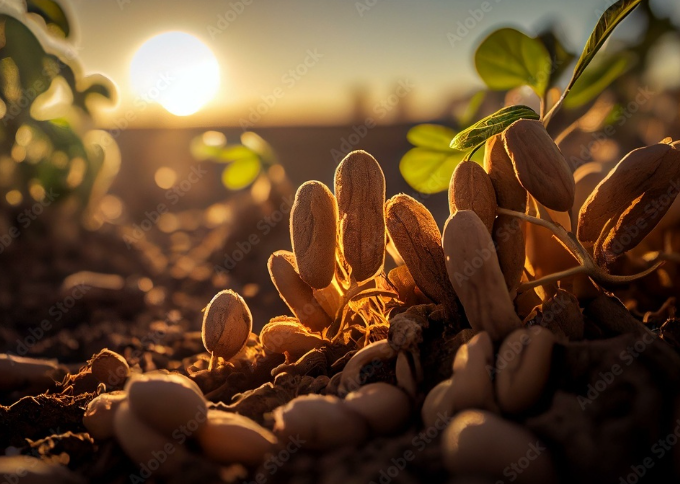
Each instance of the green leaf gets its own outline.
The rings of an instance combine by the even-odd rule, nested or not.
[[[607,9],[600,18],[595,28],[591,34],[577,63],[571,80],[567,89],[568,91],[583,73],[588,65],[618,24],[622,22],[641,2],[641,0],[620,0]]]
[[[503,131],[514,122],[520,119],[539,119],[539,115],[529,107],[522,105],[517,105],[504,108],[491,115],[484,118],[456,135],[451,142],[450,147],[457,150],[466,151],[474,148],[484,143],[486,140]]]
[[[413,127],[408,131],[407,136],[408,141],[415,146],[419,147],[428,148],[438,151],[451,152],[450,144],[451,140],[457,133],[450,128],[444,126],[431,124],[422,124]]]
[[[245,188],[255,181],[260,172],[261,166],[259,159],[255,154],[248,158],[243,158],[233,162],[228,165],[223,172],[222,177],[222,182],[227,189],[234,190],[239,190]]]
[[[463,111],[458,118],[459,125],[463,127],[467,127],[472,123],[475,118],[485,99],[488,91],[484,90],[480,90],[470,97],[468,102]]]
[[[453,172],[457,165],[461,162],[465,155],[463,152],[449,150],[449,153],[435,151],[425,148],[418,147],[410,149],[402,158],[399,167],[401,174],[409,185],[420,193],[431,194],[440,192],[447,189]]]
[[[575,83],[564,101],[564,107],[568,109],[572,109],[580,107],[588,103],[594,99],[631,66],[634,60],[634,56],[630,53],[626,52],[622,52],[607,57],[589,66]]]
[[[68,20],[64,11],[58,3],[53,0],[27,0],[27,11],[30,13],[34,13],[42,17],[48,25],[54,25],[60,29],[64,34],[64,36],[68,37],[70,33],[70,26]]]
[[[246,131],[240,136],[241,143],[255,153],[267,164],[276,164],[278,161],[276,154],[270,144],[260,136],[251,131]]]
[[[475,53],[475,65],[480,76],[489,88],[493,90],[508,90],[528,84],[541,98],[547,89],[551,71],[551,60],[550,55],[541,41],[530,37],[514,29],[506,28],[494,32],[484,40]]]

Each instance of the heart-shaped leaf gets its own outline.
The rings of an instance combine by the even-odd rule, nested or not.
[[[516,105],[503,108],[495,113],[484,118],[473,125],[457,134],[451,142],[450,147],[456,150],[465,151],[475,148],[483,143],[489,138],[504,131],[506,128],[519,119],[539,119],[539,115],[532,109],[523,105]]]
[[[552,64],[550,55],[542,42],[514,29],[506,28],[494,32],[482,42],[475,54],[475,65],[480,76],[489,88],[493,90],[508,90],[525,85],[530,86],[542,98],[547,88],[550,77]]]
[[[230,163],[223,172],[222,177],[222,181],[225,187],[230,190],[239,190],[248,186],[255,181],[260,172],[261,166],[259,158],[255,155],[248,158],[243,158]]]
[[[450,145],[451,140],[457,133],[453,130],[445,126],[430,124],[421,124],[410,129],[407,134],[408,141],[415,146],[440,151],[451,152]]]

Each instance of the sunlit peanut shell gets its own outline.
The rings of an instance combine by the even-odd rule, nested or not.
[[[523,427],[489,412],[476,410],[467,410],[456,415],[443,434],[442,443],[442,454],[445,466],[453,475],[474,475],[504,482],[507,477],[506,471],[511,464],[521,465],[524,472],[512,474],[516,477],[515,483],[526,484],[556,482],[555,471],[546,446],[535,436]]]
[[[590,162],[580,166],[574,171],[575,187],[575,200],[571,211],[572,229],[573,233],[577,233],[578,223],[579,212],[581,208],[600,182],[605,178],[614,165],[597,162]]]
[[[494,245],[490,234],[478,216],[473,211],[458,211],[447,220],[444,230],[443,243],[446,256],[446,267],[451,282],[462,304],[471,327],[478,331],[487,331],[493,340],[500,339],[522,324],[516,313],[500,268]]]
[[[640,237],[649,233],[663,216],[677,194],[680,186],[680,152],[667,144],[662,143],[634,150],[627,154],[606,177],[597,186],[582,206],[579,215],[577,236],[580,242],[588,246],[592,245],[599,239],[604,228],[611,220],[618,221],[624,213],[639,209],[635,205],[645,208],[650,199],[641,205],[639,200],[646,192],[660,198],[668,191],[664,200],[659,199],[657,205],[650,208],[650,213],[643,217],[645,226],[636,227],[641,233],[632,238],[631,243],[627,245],[627,250],[632,249],[641,239]]]
[[[459,348],[454,359],[453,368],[452,384],[450,390],[450,400],[453,405],[453,410],[457,412],[466,409],[475,408],[496,411],[497,407],[494,398],[494,391],[491,377],[494,366],[494,355],[493,344],[488,332],[480,332],[467,343]]]
[[[290,217],[290,230],[292,246],[296,261],[298,272],[303,280],[313,288],[322,289],[330,284],[335,271],[335,260],[338,213],[337,200],[323,182],[309,181],[299,187],[296,194]]]
[[[441,243],[441,233],[431,213],[420,203],[411,197],[403,194],[392,197],[386,204],[387,227],[391,238],[409,270],[418,287],[426,296],[438,303],[451,303],[456,298],[446,273],[444,254]]]
[[[107,387],[115,387],[122,386],[129,374],[129,367],[124,357],[108,349],[103,349],[89,361],[92,373],[98,381],[107,385]]]
[[[388,275],[388,279],[392,285],[396,288],[400,300],[409,306],[410,306],[427,301],[423,294],[418,290],[415,282],[407,266],[406,265],[402,265],[391,270]]]
[[[32,456],[24,455],[15,455],[13,456],[0,456],[0,476],[3,476],[2,484],[84,484],[86,479],[72,472],[64,465],[54,462],[49,462]]]
[[[357,445],[364,441],[368,434],[368,425],[361,416],[345,407],[343,400],[333,396],[312,395],[298,396],[286,405],[276,408],[273,413],[275,421],[274,432],[282,442],[292,438],[301,440],[303,448],[316,450],[335,449],[342,446],[350,446]]]
[[[438,384],[427,394],[421,411],[421,415],[425,428],[432,428],[438,420],[447,420],[451,418],[454,408],[451,389],[452,383],[452,379],[446,379]]]
[[[197,433],[198,441],[205,455],[210,459],[222,464],[237,463],[248,465],[256,465],[263,461],[264,457],[275,450],[277,440],[273,433],[246,417],[238,414],[217,410],[209,410],[207,414],[207,424]]]
[[[500,267],[508,289],[512,297],[519,286],[524,271],[525,259],[525,239],[522,227],[523,223],[518,218],[506,215],[499,215],[495,221],[493,228],[492,237],[496,247],[497,255]]]
[[[355,353],[343,369],[339,388],[339,392],[342,396],[348,392],[356,390],[362,385],[364,373],[370,375],[383,366],[385,362],[389,361],[396,358],[397,354],[386,339],[377,341],[366,346]]]
[[[352,275],[358,283],[371,278],[383,268],[386,240],[384,207],[385,201],[385,179],[380,165],[371,155],[364,151],[353,151],[342,160],[335,173],[335,191],[339,212],[339,227],[344,256],[352,271]]]
[[[527,200],[527,193],[516,177],[512,162],[505,149],[503,139],[501,133],[487,140],[485,153],[484,164],[486,172],[488,173],[494,187],[498,206],[508,209],[524,213],[526,208]]]
[[[326,341],[322,338],[320,334],[311,332],[296,320],[292,318],[274,318],[271,322],[265,325],[261,331],[260,336],[261,343],[267,351],[280,354],[287,353],[291,359],[296,359],[313,349],[318,348],[326,344]]]
[[[184,446],[154,429],[144,421],[134,412],[130,408],[127,402],[122,402],[116,411],[114,421],[115,435],[118,442],[127,456],[138,466],[144,466],[159,476],[168,476],[178,471],[190,455]],[[171,400],[161,402],[169,407],[173,406]]]
[[[455,168],[450,182],[448,195],[450,212],[452,214],[459,210],[470,210],[475,212],[491,233],[496,216],[497,207],[496,194],[490,177],[480,165],[472,161],[463,161]]]
[[[402,429],[409,420],[411,408],[411,401],[407,394],[397,387],[386,383],[379,382],[366,385],[346,396],[344,401],[345,407],[362,416],[367,422],[372,432],[378,435],[391,435]]]
[[[574,203],[575,183],[570,166],[553,140],[545,129],[541,121],[535,120],[522,119],[515,122],[503,132],[503,139],[506,151],[512,161],[515,173],[522,186],[541,203],[550,209],[562,212],[570,210]]]
[[[296,269],[295,256],[290,252],[281,250],[273,253],[270,257],[268,263],[268,268],[271,279],[278,291],[280,296],[300,322],[314,331],[321,331],[332,323],[330,316],[325,312],[314,296],[314,290],[302,280]]]
[[[520,329],[510,334],[504,341],[500,348],[496,365],[496,395],[500,407],[505,413],[518,414],[529,410],[538,402],[542,395],[550,374],[552,352],[556,339],[552,332],[539,326],[534,326],[529,329]]]
[[[605,226],[593,249],[595,259],[600,265],[605,266],[635,247],[650,233],[667,212],[677,197],[680,186],[680,154],[675,162],[660,166],[658,172],[661,177],[656,179],[654,185],[638,198],[634,200],[626,210],[622,212],[617,220],[613,219]]]
[[[128,394],[128,403],[131,410],[142,420],[155,430],[168,437],[173,437],[173,432],[186,428],[191,434],[202,427],[205,423],[205,416],[207,412],[207,404],[199,387],[190,379],[180,374],[163,372],[158,371],[137,375],[130,378],[125,388]]]
[[[205,348],[214,355],[228,360],[238,353],[246,343],[252,329],[252,315],[247,305],[241,296],[231,290],[223,290],[214,296],[204,311],[202,331],[202,337]]]
[[[94,439],[101,440],[107,439],[113,437],[114,433],[114,419],[115,413],[119,405],[127,399],[127,393],[121,390],[102,394],[93,399],[88,405],[83,417],[83,423],[88,432]]]

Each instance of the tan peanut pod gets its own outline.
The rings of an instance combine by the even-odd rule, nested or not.
[[[207,404],[200,389],[192,380],[178,373],[171,373],[158,371],[132,376],[124,388],[127,392],[129,408],[133,411],[135,415],[156,431],[170,438],[174,431],[183,426],[189,428],[195,427],[194,431],[202,427],[205,423],[205,416],[207,412]]]
[[[0,390],[4,391],[9,390],[15,390],[23,386],[48,387],[54,384],[54,382],[63,379],[67,372],[66,367],[61,366],[56,359],[41,359],[17,356],[9,354],[0,354]]]
[[[127,398],[126,392],[120,390],[112,392],[101,394],[89,402],[83,417],[83,424],[91,436],[95,439],[102,440],[110,438],[114,436],[114,417],[117,409]]]
[[[580,166],[574,171],[575,187],[576,187],[574,204],[571,212],[572,232],[576,234],[578,227],[578,222],[579,212],[581,208],[600,182],[605,178],[608,172],[615,166],[598,162],[589,162]]]
[[[168,476],[176,473],[189,458],[189,453],[183,445],[155,430],[130,409],[128,402],[122,402],[116,411],[114,419],[115,436],[126,455],[137,465],[146,465],[150,462],[155,462],[159,465],[153,472],[161,476]],[[172,407],[173,400],[160,402],[169,407]],[[162,461],[156,456],[162,453],[166,454],[166,459]]]
[[[451,215],[445,225],[443,239],[448,275],[465,310],[466,315],[471,327],[477,331],[487,331],[494,341],[501,338],[522,325],[516,313],[500,268],[494,244],[488,231],[477,215],[471,211],[463,210]]]
[[[337,201],[326,185],[317,181],[308,181],[300,186],[297,191],[290,218],[290,230],[292,246],[296,261],[298,271],[302,279],[313,288],[322,289],[330,284],[335,272],[335,260],[338,214]]]
[[[503,139],[506,151],[512,162],[516,175],[522,186],[542,204],[551,209],[562,212],[571,210],[574,202],[575,190],[575,184],[571,168],[557,146],[544,127],[541,121],[536,120],[520,119],[514,123],[503,132]]]
[[[246,417],[238,414],[217,410],[209,410],[207,414],[207,423],[196,435],[203,452],[209,459],[222,464],[240,463],[251,466],[257,465],[263,461],[266,455],[273,452],[277,444],[277,440],[273,433]]]
[[[612,220],[618,221],[624,213],[631,210],[631,206],[646,193],[655,193],[673,188],[672,183],[678,184],[678,173],[680,169],[680,151],[666,144],[662,143],[634,150],[627,154],[605,178],[597,186],[582,206],[579,215],[577,236],[580,242],[588,246],[593,245],[600,237],[604,227]],[[647,227],[641,228],[640,232],[647,234],[655,225],[669,207],[670,203],[664,207],[654,208],[655,216],[653,220],[645,220]],[[634,238],[638,243],[641,239],[639,235]],[[674,191],[676,195],[678,191],[676,187]]]
[[[129,375],[129,366],[124,357],[119,354],[107,349],[103,349],[90,360],[89,364],[93,375],[100,382],[105,384],[109,387],[117,387],[122,385]]]
[[[363,386],[359,389],[348,394],[344,400],[345,407],[363,417],[372,431],[377,435],[391,435],[402,429],[410,418],[411,404],[409,396],[401,389],[388,383],[378,382]]]
[[[441,244],[441,233],[431,213],[420,203],[408,195],[400,194],[389,199],[386,206],[387,227],[391,238],[409,270],[419,289],[428,297],[435,302],[439,303],[450,304],[455,300],[455,294],[446,274],[444,259],[444,254]]]
[[[502,133],[487,140],[486,145],[484,163],[485,171],[488,173],[495,190],[497,203],[500,207],[524,213],[526,209],[527,201],[527,193],[520,183],[515,174],[512,162],[505,149]]]
[[[426,429],[434,426],[438,420],[448,421],[451,417],[453,409],[452,394],[450,391],[452,384],[452,379],[446,379],[435,386],[427,395],[424,401],[421,411],[421,416]]]
[[[323,346],[327,343],[319,334],[310,332],[310,331],[293,318],[283,317],[273,319],[261,329],[260,339],[265,349],[271,352],[280,354],[287,353],[291,358],[295,360],[309,351]]]
[[[232,290],[223,290],[214,296],[204,311],[202,331],[202,339],[206,350],[215,356],[228,360],[234,356],[245,346],[252,329],[252,316],[247,305],[241,296]]]
[[[492,341],[488,333],[483,331],[474,336],[470,341],[459,348],[454,358],[452,382],[449,398],[455,412],[471,408],[497,411],[494,394],[492,376],[494,361],[494,351]]]
[[[529,410],[539,401],[543,393],[550,374],[552,353],[556,339],[552,332],[540,326],[534,326],[529,329],[519,329],[509,335],[501,345],[496,363],[496,394],[499,406],[504,413],[513,414],[519,414]]]
[[[669,210],[676,199],[680,188],[680,156],[678,156],[677,162],[661,167],[655,185],[638,198],[616,219],[612,219],[604,228],[594,248],[594,258],[601,266],[605,266],[613,262],[619,257],[635,247],[655,228],[657,224]]]
[[[504,481],[507,477],[506,472],[510,463],[516,463],[526,459],[529,451],[534,458],[522,473],[515,473],[517,484],[527,484],[557,482],[554,468],[546,447],[538,438],[525,428],[489,412],[476,410],[469,410],[457,414],[446,429],[442,438],[442,457],[446,468],[454,475],[467,475],[484,477],[494,482],[498,480]]]
[[[385,202],[385,180],[383,172],[379,164],[369,153],[360,150],[349,153],[339,164],[335,173],[335,194],[337,199],[339,214],[339,227],[344,257],[352,269],[352,275],[357,282],[362,282],[372,277],[382,269],[384,263],[386,239],[384,206]]]
[[[324,396],[311,394],[297,397],[284,406],[278,407],[274,410],[273,414],[275,421],[274,432],[282,442],[292,438],[296,438],[304,441],[304,448],[316,450],[334,449],[341,446],[348,446],[357,445],[364,441],[368,434],[368,427],[363,417],[345,407],[343,400],[333,396]]]
[[[321,331],[332,323],[330,316],[325,312],[314,296],[314,290],[302,280],[296,269],[295,256],[290,252],[281,250],[273,253],[268,260],[268,268],[270,276],[282,299],[300,322],[314,331]]]
[[[387,361],[396,358],[397,353],[389,343],[387,339],[383,339],[370,344],[357,351],[347,363],[343,369],[339,389],[339,394],[343,395],[348,392],[356,390],[362,386],[362,376],[361,372],[364,367],[370,366],[373,373]]]
[[[512,296],[516,291],[520,284],[524,269],[526,252],[525,251],[525,239],[522,227],[523,223],[518,218],[503,214],[498,216],[494,224],[492,235],[493,240],[495,244],[500,267],[508,289]]]
[[[490,177],[480,165],[472,161],[463,161],[455,168],[450,182],[448,195],[450,212],[452,214],[459,210],[470,210],[475,212],[491,232],[496,216],[497,207],[496,194]]]

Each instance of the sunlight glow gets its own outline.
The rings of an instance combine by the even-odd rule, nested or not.
[[[137,51],[132,61],[130,69],[130,78],[133,89],[139,96],[135,104],[140,107],[150,103],[158,103],[171,113],[178,116],[187,116],[195,113],[215,96],[220,86],[220,67],[212,51],[196,37],[183,32],[175,31],[160,34],[146,41]]]

